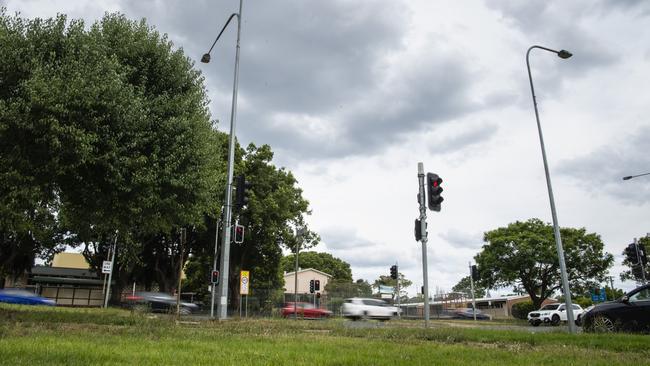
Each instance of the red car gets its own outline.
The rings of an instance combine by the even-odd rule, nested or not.
[[[332,312],[325,309],[317,308],[312,303],[297,302],[297,308],[294,306],[295,302],[290,302],[286,303],[282,309],[282,316],[286,318],[293,317],[296,315],[300,318],[316,319],[327,318],[331,316]]]

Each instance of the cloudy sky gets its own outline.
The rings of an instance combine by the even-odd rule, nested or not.
[[[276,153],[275,163],[294,172],[313,211],[308,223],[323,239],[318,248],[351,263],[354,277],[373,281],[397,261],[406,277],[415,281],[409,292],[415,293],[422,283],[421,245],[413,238],[413,221],[417,216],[417,162],[443,178],[444,201],[441,213],[428,213],[429,232],[428,261],[430,289],[450,290],[467,272],[468,263],[482,246],[482,232],[534,217],[552,222],[525,60],[526,49],[535,44],[572,51],[574,56],[567,60],[537,49],[530,56],[560,225],[585,228],[601,235],[608,251],[616,256],[616,266],[612,270],[615,286],[630,289],[635,284],[618,280],[624,245],[650,232],[650,175],[623,182],[622,176],[650,172],[650,121],[647,113],[650,106],[650,2],[605,0],[543,1],[489,0],[480,1],[382,0],[371,1],[245,0],[242,14],[241,57],[237,136],[242,143],[270,144]],[[133,19],[144,18],[186,52],[206,77],[213,115],[225,132],[228,128],[234,60],[235,26],[226,31],[213,52],[210,65],[198,62],[230,14],[237,11],[239,1],[127,0],[0,0],[10,13],[19,12],[25,17],[50,17],[60,13],[92,23],[106,12],[120,11]]]

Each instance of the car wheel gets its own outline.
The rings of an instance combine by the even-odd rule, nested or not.
[[[560,323],[560,316],[556,314],[554,314],[551,319],[551,325],[556,326],[558,326]]]
[[[539,326],[541,323],[541,321],[537,320],[532,322],[531,321],[531,325],[535,327]]]
[[[593,320],[593,324],[591,328],[594,332],[601,333],[609,333],[614,332],[615,328],[613,321],[608,317],[604,315],[597,315]]]
[[[369,319],[368,312],[366,311],[364,311],[362,318],[363,320],[367,320]]]
[[[191,309],[185,307],[181,307],[180,310],[180,314],[183,315],[190,315],[191,313]]]

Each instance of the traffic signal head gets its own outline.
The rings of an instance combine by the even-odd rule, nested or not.
[[[214,284],[218,284],[219,282],[219,271],[217,270],[213,270],[211,273],[211,283]]]
[[[244,239],[244,232],[245,227],[242,225],[236,224],[234,227],[234,242],[237,243],[243,243]]]
[[[320,291],[320,280],[315,280],[314,283],[314,290],[316,291]]]
[[[392,265],[390,269],[390,275],[392,279],[397,279],[398,277],[398,269],[396,265]]]
[[[428,209],[439,212],[441,209],[441,204],[444,199],[440,196],[444,189],[441,186],[442,180],[437,174],[433,173],[427,173],[427,195]]]
[[[235,201],[235,205],[240,208],[248,204],[249,199],[248,198],[248,194],[247,190],[248,190],[253,186],[248,182],[247,182],[244,175],[240,175],[235,178],[236,179],[235,186],[236,192]]]
[[[422,239],[421,220],[419,219],[415,219],[415,225],[414,229],[415,237],[416,241],[421,241]]]
[[[314,293],[315,291],[315,282],[314,280],[310,280],[310,293]]]
[[[638,251],[640,260],[643,266],[647,266],[648,262],[648,258],[646,248],[644,244],[640,244],[639,242],[638,247]]]
[[[472,265],[471,268],[471,276],[474,281],[480,280],[479,279],[479,274],[478,269],[476,265]]]

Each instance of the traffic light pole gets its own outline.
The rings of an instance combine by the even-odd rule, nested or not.
[[[426,227],[426,207],[425,200],[426,202],[425,185],[425,177],[423,163],[419,161],[418,166],[419,196],[420,212],[419,220],[420,219],[421,240],[422,246],[422,266],[423,270],[424,300],[424,308],[425,328],[428,328],[429,316],[429,302],[427,256],[427,252],[426,245],[428,241]]]
[[[468,264],[469,266],[471,291],[472,298],[473,312],[473,316],[475,322],[476,320],[476,307],[475,298],[474,281],[473,277],[471,261]]]

